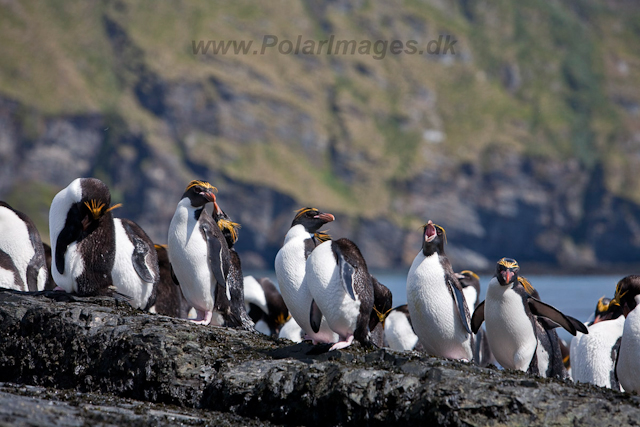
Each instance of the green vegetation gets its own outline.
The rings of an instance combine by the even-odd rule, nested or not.
[[[117,149],[119,131],[133,128],[158,148],[183,153],[186,158],[222,171],[235,179],[272,186],[305,203],[314,200],[310,193],[323,195],[329,208],[349,212],[355,199],[361,208],[375,208],[377,213],[385,213],[395,196],[388,183],[409,180],[444,156],[454,165],[478,160],[486,152],[500,147],[540,158],[579,159],[582,168],[590,169],[600,162],[610,174],[608,185],[612,191],[640,202],[640,179],[633,171],[637,165],[625,155],[625,144],[639,128],[623,109],[611,100],[621,96],[640,99],[640,13],[634,5],[603,4],[594,0],[580,2],[536,0],[532,1],[464,2],[457,6],[411,0],[379,3],[367,2],[350,10],[322,2],[248,2],[162,3],[126,0],[93,4],[77,1],[8,2],[0,5],[0,94],[22,103],[22,128],[31,139],[41,133],[41,116],[101,112],[113,126],[108,149]],[[142,71],[155,74],[164,82],[206,82],[213,76],[238,95],[253,99],[222,118],[229,127],[243,127],[242,115],[265,125],[249,144],[225,135],[216,136],[193,129],[176,138],[167,129],[166,118],[151,113],[137,100],[134,86]],[[308,39],[324,40],[332,34],[341,39],[370,40],[417,40],[420,49],[443,33],[456,38],[456,54],[437,57],[388,53],[382,61],[366,55],[318,55],[309,58],[279,54],[273,49],[264,55],[193,55],[192,40],[252,40],[256,48],[267,33],[293,41],[299,34]],[[333,141],[354,181],[336,174],[328,155],[311,154],[280,135],[283,125],[314,133],[316,141]],[[104,24],[110,19],[125,33],[129,45],[114,45]],[[274,113],[273,104],[308,117],[308,123],[295,123],[301,115]],[[443,140],[435,143],[422,137],[425,131],[442,132]],[[630,65],[625,75],[616,68],[620,61]],[[208,97],[217,96],[209,83],[203,85]],[[301,190],[299,181],[310,182],[308,191]],[[412,220],[393,216],[400,224]]]

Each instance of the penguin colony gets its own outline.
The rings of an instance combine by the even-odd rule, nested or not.
[[[240,257],[235,249],[240,227],[217,205],[216,188],[206,181],[191,180],[179,201],[169,227],[166,245],[156,245],[138,225],[127,219],[114,217],[109,188],[96,178],[77,178],[57,194],[50,205],[49,222],[51,247],[43,243],[34,223],[25,214],[0,201],[0,287],[25,292],[52,290],[73,293],[83,296],[108,295],[127,300],[136,309],[188,319],[196,324],[238,327],[297,342],[304,340],[326,345],[329,351],[345,348],[357,340],[363,347],[384,346],[397,350],[417,350],[432,355],[486,366],[490,363],[544,377],[568,378],[570,365],[572,380],[614,389],[640,392],[640,303],[640,276],[632,275],[619,280],[612,299],[602,297],[597,303],[593,321],[585,324],[544,303],[531,283],[521,274],[518,261],[505,257],[498,261],[484,301],[480,301],[480,278],[468,269],[456,274],[445,253],[446,236],[445,229],[429,220],[422,228],[422,243],[407,276],[407,304],[393,308],[391,292],[371,274],[357,244],[346,238],[334,240],[320,228],[337,219],[334,215],[309,207],[297,210],[274,264],[280,291],[268,278],[243,277]],[[570,356],[555,330],[560,326],[576,337],[571,341]]]

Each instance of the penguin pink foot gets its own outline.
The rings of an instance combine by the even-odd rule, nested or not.
[[[343,341],[336,342],[328,351],[332,351],[342,349],[347,347],[351,345],[354,339],[354,335],[350,335]]]
[[[211,311],[205,311],[197,310],[196,308],[197,315],[196,319],[191,319],[190,321],[196,324],[205,325],[209,325],[211,322],[213,316],[213,312]]]
[[[60,286],[56,286],[53,290],[55,291],[62,292],[66,292],[65,289],[61,288]]]

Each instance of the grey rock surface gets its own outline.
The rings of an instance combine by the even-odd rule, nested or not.
[[[637,396],[564,381],[531,377],[519,372],[505,372],[426,356],[415,352],[399,353],[384,349],[365,350],[358,346],[328,354],[327,347],[272,339],[247,331],[195,325],[180,319],[144,313],[130,308],[126,303],[108,298],[82,298],[55,292],[28,294],[0,291],[0,382],[0,401],[8,398],[9,406],[0,403],[0,422],[27,425],[77,425],[78,420],[107,424],[196,424],[194,416],[206,424],[244,424],[261,422],[302,425],[375,425],[415,421],[448,425],[627,425],[640,423],[640,400]]]

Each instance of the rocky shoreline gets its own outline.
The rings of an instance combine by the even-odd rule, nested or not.
[[[387,349],[365,350],[357,346],[327,354],[326,347],[273,339],[248,331],[194,325],[182,320],[133,310],[124,302],[105,297],[82,298],[55,292],[25,294],[0,290],[0,424],[21,425],[290,425],[376,425],[412,421],[452,425],[621,425],[640,424],[640,397],[567,381],[530,377],[523,373],[499,371],[431,357],[415,352],[399,353]]]

